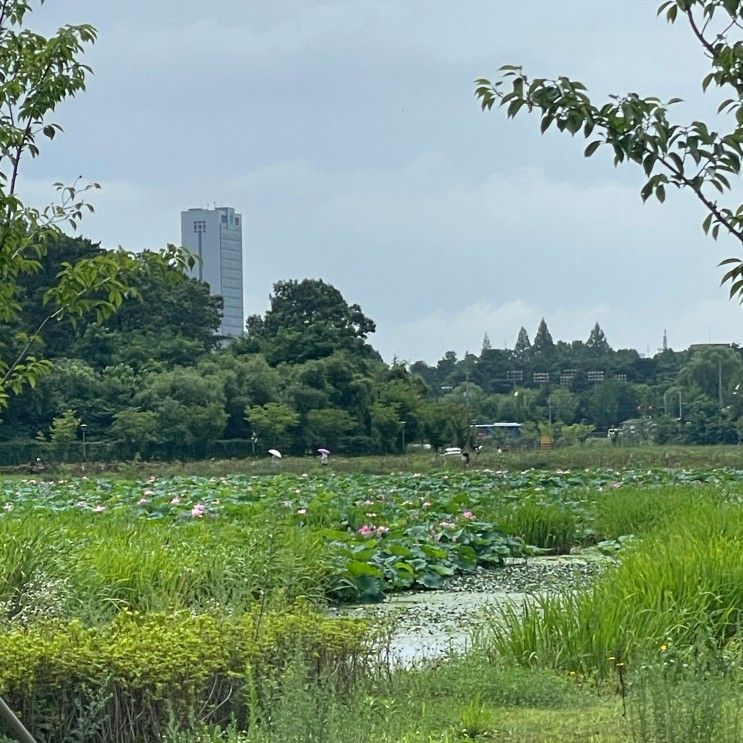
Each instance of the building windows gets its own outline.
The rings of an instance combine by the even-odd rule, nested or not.
[[[198,234],[199,233],[206,233],[206,222],[203,220],[196,220],[193,224],[193,231]]]
[[[240,226],[240,219],[239,217],[235,217],[235,226],[238,227]]]
[[[228,218],[226,214],[222,214],[221,217],[221,223],[223,224],[227,224],[228,222]]]

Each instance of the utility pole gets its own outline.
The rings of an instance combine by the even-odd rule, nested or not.
[[[464,395],[468,421],[470,421],[471,417],[469,397],[469,382],[470,372],[467,370],[466,374]]]
[[[722,410],[723,405],[723,401],[722,378],[722,368],[721,359],[718,359],[718,385],[719,405]]]

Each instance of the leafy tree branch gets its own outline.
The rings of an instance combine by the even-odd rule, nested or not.
[[[641,190],[643,202],[652,196],[661,202],[665,201],[667,186],[691,190],[708,213],[702,224],[704,232],[717,239],[721,229],[743,245],[743,205],[722,205],[717,199],[731,190],[730,176],[740,175],[743,152],[743,37],[743,0],[665,0],[657,10],[672,24],[681,16],[687,19],[692,32],[710,61],[711,69],[702,82],[704,92],[713,84],[720,89],[732,89],[731,96],[720,104],[718,113],[723,115],[728,131],[715,131],[705,122],[676,123],[669,120],[669,110],[681,100],[676,97],[664,102],[656,97],[642,97],[636,93],[610,96],[607,103],[595,106],[583,84],[564,76],[553,79],[529,77],[518,64],[500,67],[501,78],[494,82],[484,78],[477,80],[475,94],[484,110],[490,110],[497,102],[511,119],[524,109],[540,116],[542,134],[553,125],[559,130],[591,140],[585,149],[585,157],[591,157],[602,146],[609,148],[615,165],[628,161],[641,166],[647,179]],[[721,283],[729,283],[730,296],[743,297],[743,258],[728,258],[719,265],[728,266]]]

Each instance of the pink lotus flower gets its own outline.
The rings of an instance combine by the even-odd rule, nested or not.
[[[390,529],[388,527],[384,526],[378,526],[376,529],[376,533],[381,536],[383,536],[389,533]]]
[[[191,510],[191,514],[193,518],[199,518],[204,516],[206,512],[206,507],[201,503],[197,503]]]
[[[451,528],[455,526],[454,522],[444,521],[446,520],[439,522],[439,526],[443,528]]]
[[[375,530],[373,526],[365,524],[357,529],[358,534],[364,537],[368,537],[373,535]]]
[[[145,505],[145,504],[149,503],[149,499],[144,497],[142,497],[137,501],[137,505]]]
[[[462,517],[466,519],[471,520],[475,519],[475,514],[468,510],[462,513]]]

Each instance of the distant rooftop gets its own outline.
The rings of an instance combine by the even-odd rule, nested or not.
[[[512,422],[493,422],[495,423],[479,424],[475,424],[474,428],[480,428],[484,429],[489,428],[518,428],[522,427],[522,423]]]

